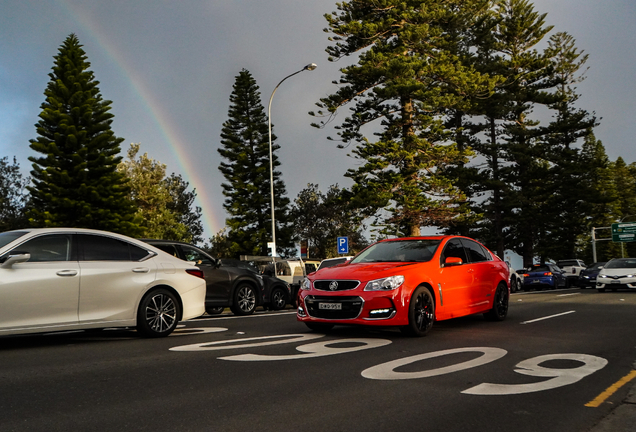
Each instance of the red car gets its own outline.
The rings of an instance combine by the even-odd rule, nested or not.
[[[326,331],[337,325],[399,326],[404,333],[415,336],[423,336],[430,330],[435,320],[443,320],[483,312],[487,318],[498,321],[504,320],[507,314],[509,297],[509,271],[506,263],[475,240],[458,236],[428,236],[384,240],[371,245],[346,264],[323,269],[307,276],[301,284],[297,314],[297,320],[304,322],[311,330]]]

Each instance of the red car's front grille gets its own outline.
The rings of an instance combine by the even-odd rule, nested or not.
[[[307,312],[311,317],[325,319],[353,319],[358,317],[361,313],[364,302],[362,298],[355,296],[307,296],[304,300]],[[324,309],[320,307],[320,303],[332,305],[336,304],[340,304],[340,309]]]
[[[334,291],[353,290],[359,286],[360,282],[356,280],[317,280],[313,282],[313,285],[316,290],[327,291]]]

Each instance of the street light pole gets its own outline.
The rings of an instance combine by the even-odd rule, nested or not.
[[[268,120],[269,142],[270,177],[271,207],[272,240],[271,247],[272,253],[272,257],[276,257],[276,245],[275,222],[274,180],[273,173],[272,137],[271,124],[271,106],[274,95],[279,86],[287,79],[305,70],[312,71],[318,66],[314,63],[312,63],[307,65],[302,69],[287,76],[280,81],[273,91],[269,100],[268,111]]]

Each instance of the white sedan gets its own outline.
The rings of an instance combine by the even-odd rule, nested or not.
[[[122,235],[96,230],[64,228],[19,229],[0,233],[0,335],[18,334],[112,327],[134,327],[145,337],[161,337],[169,335],[176,327],[179,321],[201,316],[205,311],[204,304],[206,287],[202,272],[191,263],[185,262],[145,243]]]
[[[599,292],[603,292],[608,289],[615,291],[620,288],[636,289],[636,258],[619,258],[617,259],[612,259],[609,261],[602,267],[596,280],[596,287]]]

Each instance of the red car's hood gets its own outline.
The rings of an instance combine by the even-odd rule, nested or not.
[[[310,280],[323,280],[328,279],[332,280],[336,279],[371,280],[389,276],[399,274],[401,269],[415,265],[421,265],[427,263],[414,263],[410,262],[406,263],[392,262],[379,262],[377,263],[363,263],[349,264],[326,268],[309,275]]]

